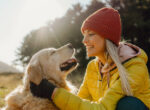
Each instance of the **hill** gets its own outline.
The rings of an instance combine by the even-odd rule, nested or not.
[[[9,65],[5,63],[0,61],[0,73],[20,73],[20,71],[14,67]]]

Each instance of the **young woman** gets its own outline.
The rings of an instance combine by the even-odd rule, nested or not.
[[[146,54],[144,50],[132,44],[120,42],[121,36],[121,23],[120,16],[117,10],[110,8],[103,8],[98,10],[88,17],[83,23],[81,29],[84,37],[83,42],[86,48],[87,54],[89,57],[93,56],[97,57],[94,60],[90,61],[87,67],[86,72],[83,83],[80,88],[77,96],[74,95],[62,88],[57,88],[53,85],[45,81],[41,81],[40,85],[36,85],[31,82],[31,90],[34,95],[40,97],[47,98],[54,101],[55,105],[62,110],[148,110],[150,107],[150,82],[148,70],[146,64],[148,59]],[[36,93],[36,89],[46,92],[43,97],[41,93]],[[50,86],[48,88],[44,87],[45,83]]]

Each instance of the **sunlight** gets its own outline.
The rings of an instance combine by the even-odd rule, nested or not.
[[[63,15],[64,10],[63,10],[58,2],[53,0],[27,0],[27,3],[26,1],[25,5],[22,10],[21,17],[23,19],[19,19],[23,22],[20,23],[28,24],[28,25],[30,28],[32,24],[32,28],[35,28],[41,26],[41,25],[47,23],[45,22],[49,20]]]

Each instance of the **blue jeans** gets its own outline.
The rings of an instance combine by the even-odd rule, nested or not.
[[[127,97],[124,97],[118,101],[117,105],[116,110],[149,110],[146,106],[142,101],[135,97],[129,96],[125,96]]]

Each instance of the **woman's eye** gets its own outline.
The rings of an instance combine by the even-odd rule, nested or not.
[[[94,36],[95,34],[94,33],[90,33],[89,36]]]

